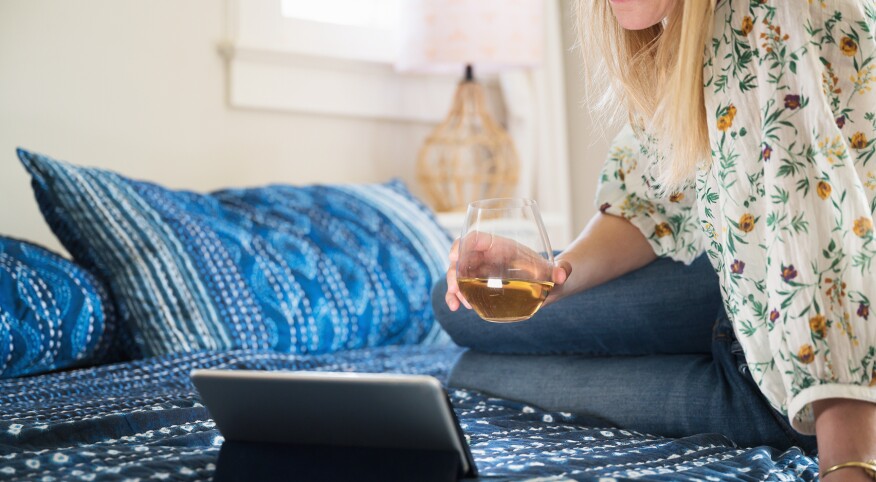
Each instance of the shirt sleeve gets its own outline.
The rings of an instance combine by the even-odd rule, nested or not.
[[[696,198],[695,190],[691,187],[664,197],[652,188],[652,178],[648,172],[649,158],[631,128],[627,125],[615,139],[601,173],[596,199],[597,205],[602,213],[618,216],[626,219],[639,229],[649,242],[657,256],[666,257],[689,264],[704,252],[702,231],[697,221]]]
[[[757,202],[764,203],[767,276],[765,284],[770,307],[769,345],[787,392],[787,410],[794,428],[804,433],[815,433],[811,402],[827,398],[847,398],[876,402],[873,362],[876,351],[876,320],[869,321],[871,302],[876,300],[876,244],[873,227],[874,191],[876,184],[874,150],[876,98],[871,90],[875,82],[876,46],[873,35],[876,18],[872,2],[849,0],[834,2],[814,2],[804,9],[790,2],[778,2],[772,11],[763,9],[758,91],[763,149],[771,154],[762,160],[763,196]]]

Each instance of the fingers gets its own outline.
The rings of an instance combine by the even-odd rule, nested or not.
[[[512,260],[543,260],[542,255],[523,244],[511,239],[493,235],[487,232],[475,231],[466,235],[454,249],[451,254],[454,260],[464,259],[467,265],[475,264],[473,260],[487,259],[494,263],[500,263]]]
[[[470,248],[471,250],[476,251],[487,251],[491,249],[493,245],[493,236],[489,233],[477,231],[473,233],[475,238]]]
[[[547,260],[544,254],[536,251],[524,244],[511,239],[480,231],[473,231],[455,242],[449,256],[452,264],[457,264],[460,276],[478,278],[495,277],[540,280],[544,281],[553,280],[557,285],[566,282],[572,266],[567,262],[559,262],[555,266]],[[456,286],[450,288],[457,280],[455,271],[448,274],[448,293],[456,294],[459,302],[466,307],[470,307]],[[456,301],[448,302],[448,306],[458,306]]]
[[[447,292],[454,294],[458,292],[457,275],[455,266],[451,266],[447,271],[446,275],[447,285]]]
[[[456,279],[456,271],[455,267],[452,263],[446,274],[447,286],[447,290],[445,296],[445,301],[448,307],[452,311],[456,311],[460,305],[460,301],[457,296],[459,294],[458,285]]]
[[[487,278],[494,277],[538,280],[547,281],[555,279],[554,273],[555,265],[536,252],[529,250],[517,250],[516,255],[504,256],[494,254],[495,249],[488,252],[472,251],[463,251],[458,262],[458,275],[465,278]]]
[[[555,284],[560,285],[564,284],[567,280],[572,271],[572,266],[568,261],[562,260],[558,260],[553,270],[553,274],[552,278]]]
[[[471,305],[467,301],[459,290],[457,280],[455,267],[451,267],[447,272],[446,276],[447,282],[447,291],[445,295],[445,301],[448,307],[452,311],[456,311],[461,305],[466,307],[467,309],[471,309]]]
[[[565,283],[572,271],[572,266],[568,261],[560,260],[553,269],[552,278],[553,282],[557,285],[561,285]]]
[[[445,296],[445,301],[448,307],[452,311],[457,311],[460,305],[460,302],[455,294],[452,294],[448,292]]]
[[[462,245],[459,249],[463,249],[466,253],[481,252],[489,252],[494,256],[506,256],[513,255],[523,246],[512,239],[506,238],[499,236],[495,236],[490,233],[481,231],[473,231],[466,235],[462,240]]]
[[[448,307],[451,311],[455,311],[459,309],[460,305],[464,305],[467,309],[471,309],[471,306],[459,291],[457,280],[456,265],[458,260],[459,248],[459,241],[458,239],[453,242],[450,252],[448,256],[450,264],[446,274],[447,286],[447,291],[445,295],[445,301]]]
[[[564,284],[567,278],[566,271],[559,267],[553,267],[552,279],[554,284],[558,286]]]

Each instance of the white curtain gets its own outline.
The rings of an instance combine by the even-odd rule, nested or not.
[[[539,67],[533,69],[508,71],[500,74],[500,83],[505,104],[509,132],[517,147],[521,163],[518,196],[536,199],[539,205],[555,246],[563,246],[570,241],[572,236],[569,156],[568,149],[563,57],[564,51],[560,0],[544,0],[545,57]]]

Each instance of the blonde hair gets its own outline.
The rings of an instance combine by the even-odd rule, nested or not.
[[[703,91],[703,62],[707,39],[711,32],[715,3],[710,0],[677,0],[674,8],[663,22],[643,30],[633,31],[622,28],[614,17],[608,0],[577,0],[576,15],[580,45],[585,56],[585,74],[588,98],[602,125],[614,124],[626,110],[632,121],[645,127],[659,139],[662,156],[657,156],[654,174],[664,191],[680,188],[694,176],[699,162],[708,159],[710,155]]]

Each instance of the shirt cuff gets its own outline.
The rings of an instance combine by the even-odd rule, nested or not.
[[[668,222],[662,219],[658,215],[654,217],[641,213],[631,217],[624,216],[623,211],[614,204],[606,203],[599,207],[602,213],[619,217],[627,220],[638,229],[649,243],[657,256],[663,258],[669,258],[689,265],[698,258],[702,251],[679,249],[679,242],[675,239],[679,234],[673,232]]]
[[[850,399],[876,403],[876,386],[869,386],[849,384],[830,383],[812,386],[803,390],[791,399],[788,405],[788,415],[792,428],[805,435],[815,435],[815,419],[811,403],[819,400],[833,398]]]

